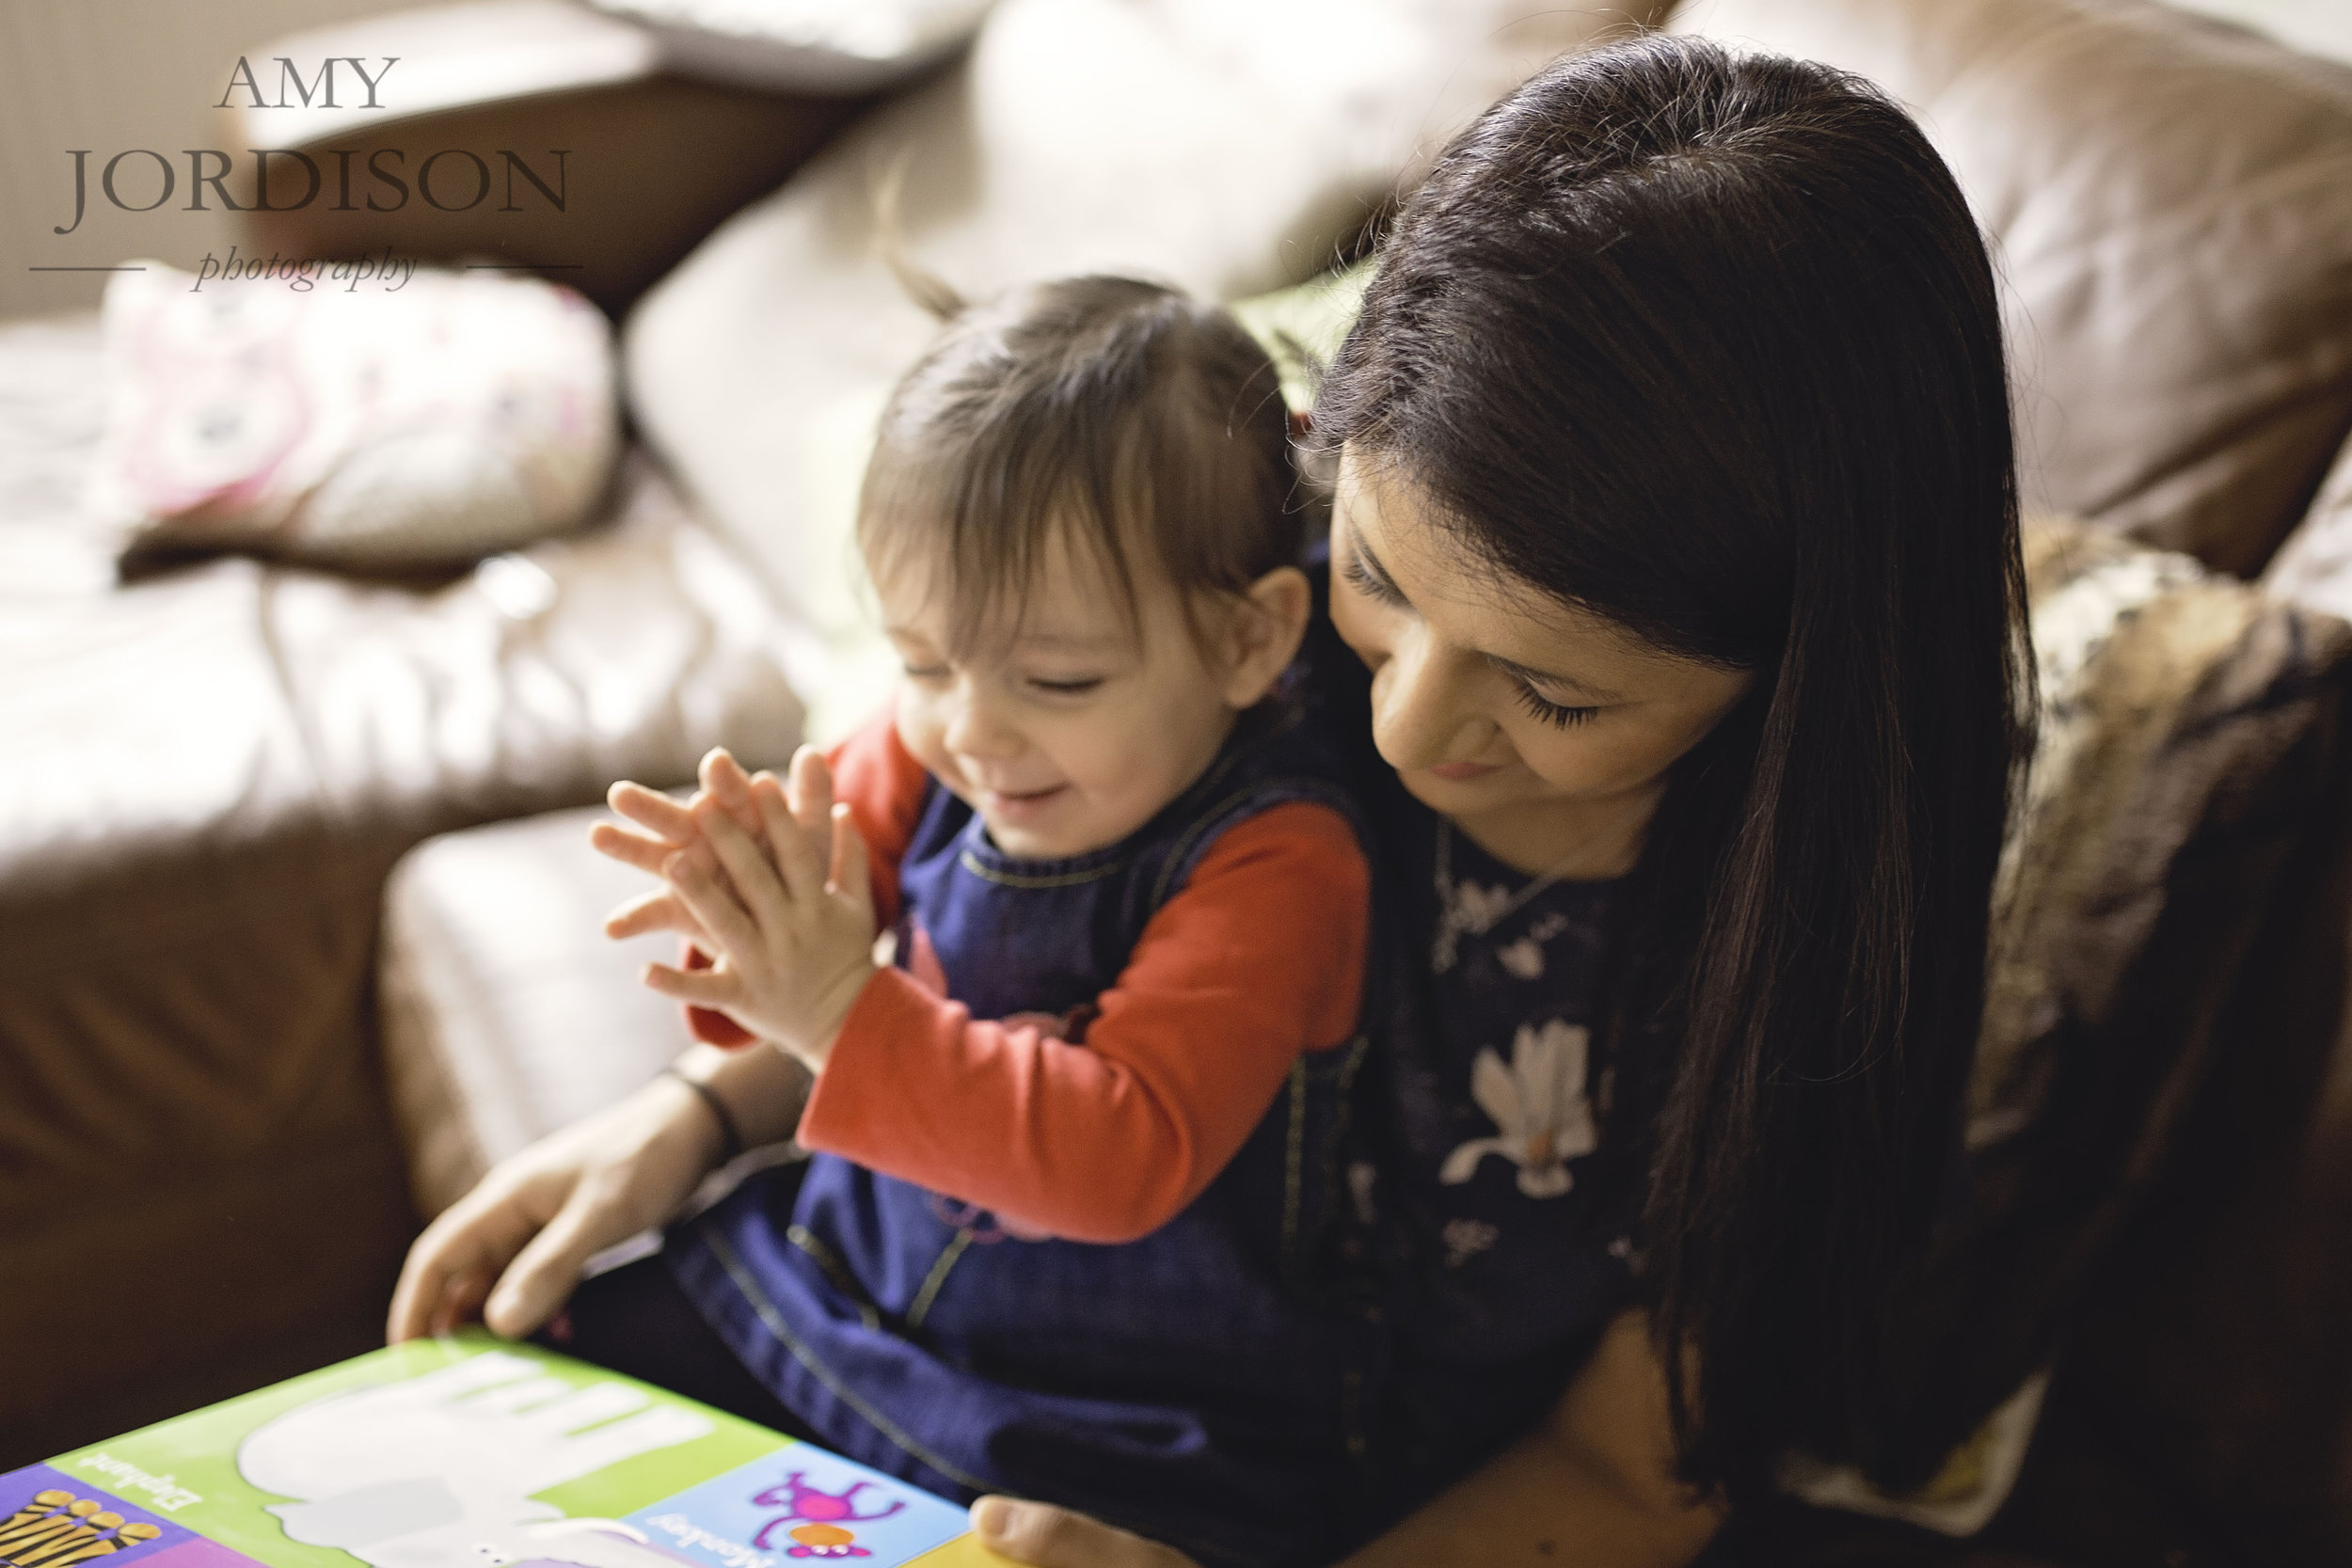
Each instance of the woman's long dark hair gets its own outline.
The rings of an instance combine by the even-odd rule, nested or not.
[[[1768,1486],[1775,1457],[1795,1447],[1913,1481],[1936,1451],[1909,1434],[1880,1354],[1926,1248],[1952,1161],[1981,1004],[1990,889],[2031,722],[2010,410],[1994,279],[1979,232],[1951,174],[1905,114],[1869,85],[1828,68],[1655,36],[1559,62],[1500,103],[1447,149],[1382,243],[1377,276],[1319,395],[1316,435],[1411,482],[1477,559],[1685,657],[1757,674],[1749,698],[1676,768],[1646,842],[1612,1011],[1618,1049],[1680,1052],[1655,1140],[1642,1244],[1686,1478],[1740,1497]]]

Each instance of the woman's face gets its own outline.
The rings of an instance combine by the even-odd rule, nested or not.
[[[1735,705],[1754,677],[1663,653],[1609,623],[1471,558],[1437,520],[1431,500],[1403,477],[1349,451],[1343,453],[1332,529],[1332,616],[1338,631],[1373,671],[1374,738],[1413,796],[1460,824],[1496,854],[1533,870],[1572,854],[1588,835],[1617,835],[1582,876],[1627,870],[1669,768]]]

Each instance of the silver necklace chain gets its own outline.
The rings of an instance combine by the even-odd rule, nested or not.
[[[1463,936],[1483,937],[1502,924],[1543,893],[1562,880],[1578,860],[1585,854],[1590,846],[1581,846],[1549,870],[1529,882],[1493,911],[1466,909],[1451,871],[1452,819],[1438,816],[1434,868],[1435,890],[1438,900],[1438,922],[1433,940],[1431,959],[1433,974],[1448,973],[1458,960],[1458,944]]]

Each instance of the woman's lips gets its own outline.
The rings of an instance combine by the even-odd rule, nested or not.
[[[1452,782],[1460,782],[1477,779],[1499,770],[1499,766],[1465,762],[1433,767],[1429,770],[1434,776]]]

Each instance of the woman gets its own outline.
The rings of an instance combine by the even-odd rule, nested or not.
[[[1410,1513],[1350,1561],[1686,1563],[1798,1449],[1915,1484],[1960,1433],[1903,1411],[1889,1370],[1906,1284],[1954,1187],[1961,1102],[1979,1011],[1988,897],[2029,712],[2008,401],[1993,277],[1952,177],[1902,113],[1864,85],[1821,68],[1653,38],[1556,64],[1450,145],[1383,245],[1379,272],[1318,400],[1317,437],[1339,454],[1330,619],[1371,673],[1369,733],[1395,783],[1380,816],[1391,928],[1412,970],[1391,1038],[1386,1152],[1364,1195],[1400,1239],[1402,1355],[1382,1421]],[[420,1242],[393,1310],[395,1338],[486,1307],[495,1329],[526,1333],[557,1309],[588,1253],[668,1213],[720,1147],[714,1118],[692,1088],[669,1081],[507,1164]],[[983,1499],[975,1518],[1007,1555],[1043,1565],[1179,1564],[1174,1552],[1040,1505]],[[711,1068],[708,1085],[757,1138],[787,1135],[792,1104],[780,1057],[754,1053]]]

